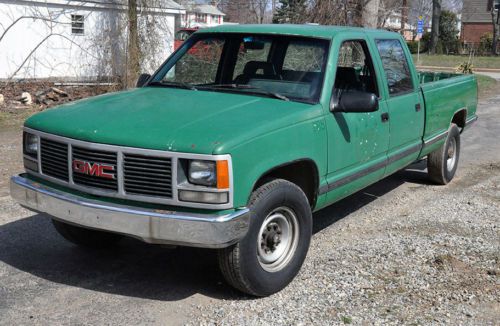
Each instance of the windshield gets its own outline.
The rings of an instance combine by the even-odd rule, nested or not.
[[[195,35],[186,41],[177,53],[167,61],[152,79],[150,86],[180,87],[191,89],[206,91],[235,92],[239,93],[266,96],[271,96],[278,99],[314,103],[318,102],[321,91],[328,52],[329,41],[321,39],[279,35],[247,34],[215,34],[205,33]]]

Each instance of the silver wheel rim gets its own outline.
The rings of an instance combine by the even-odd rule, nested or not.
[[[291,260],[295,253],[298,243],[299,224],[296,214],[290,209],[286,207],[279,207],[268,214],[261,226],[257,239],[258,257],[261,267],[268,272],[276,272],[284,268]]]
[[[456,155],[457,145],[456,140],[455,138],[451,138],[450,141],[447,151],[447,169],[450,173],[452,171],[455,165],[456,159]]]

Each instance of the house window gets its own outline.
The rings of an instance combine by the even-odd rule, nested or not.
[[[84,33],[84,16],[82,15],[71,15],[71,22],[72,34],[81,35],[85,34]]]
[[[204,14],[196,13],[195,17],[195,21],[201,23],[206,23],[207,21],[207,14]]]
[[[489,0],[488,2],[487,9],[488,13],[489,11],[490,13],[493,8],[495,12],[496,11],[500,10],[500,0]]]

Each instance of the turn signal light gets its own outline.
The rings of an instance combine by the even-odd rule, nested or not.
[[[220,161],[216,161],[216,166],[217,184],[217,188],[220,189],[228,189],[230,186],[229,176],[229,172],[228,161],[226,160],[222,160]]]

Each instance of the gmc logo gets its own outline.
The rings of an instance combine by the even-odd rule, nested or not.
[[[115,166],[107,164],[97,163],[93,163],[86,161],[74,159],[72,163],[73,171],[76,172],[89,175],[91,176],[95,176],[110,179],[114,179],[117,177],[111,172],[115,171]]]

